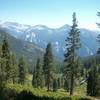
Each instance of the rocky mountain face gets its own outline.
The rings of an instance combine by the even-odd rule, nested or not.
[[[54,29],[52,28],[48,28],[47,26],[41,25],[32,26],[28,25],[24,25],[16,23],[8,22],[4,22],[6,23],[0,23],[0,28],[4,29],[7,32],[12,36],[13,36],[17,39],[21,39],[19,40],[30,42],[32,44],[34,44],[38,46],[39,47],[44,49],[46,47],[47,43],[51,42],[53,47],[53,51],[55,55],[56,56],[63,59],[64,52],[65,48],[65,40],[67,36],[69,31],[70,31],[70,27],[69,25],[65,25],[59,28]],[[83,57],[83,56],[87,56],[92,55],[96,53],[97,45],[97,39],[96,39],[98,34],[100,33],[99,31],[92,31],[85,29],[80,29],[81,35],[80,33],[81,37],[80,36],[82,45],[81,49],[79,51],[79,55]]]

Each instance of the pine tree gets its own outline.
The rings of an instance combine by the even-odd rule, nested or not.
[[[44,85],[44,78],[42,66],[40,62],[40,59],[38,57],[36,65],[34,68],[33,73],[32,83],[33,87],[35,87],[40,88],[38,87],[42,88]]]
[[[57,79],[53,79],[53,91],[56,92],[58,88]]]
[[[2,70],[1,63],[2,65],[2,60],[1,55],[2,57],[1,45],[0,46],[0,84],[2,84]]]
[[[99,47],[100,45],[100,33],[97,38],[97,42],[99,43]],[[100,54],[100,46],[99,48],[98,46],[97,54]],[[98,11],[97,16],[100,17],[100,12],[99,13]],[[97,24],[100,29],[100,23],[97,23]]]
[[[69,33],[69,35],[66,40],[66,51],[64,57],[65,55],[65,60],[64,61],[65,63],[64,74],[66,78],[67,76],[70,77],[70,95],[74,94],[73,93],[74,85],[75,75],[77,75],[78,71],[78,57],[77,53],[79,48],[80,48],[80,32],[78,28],[77,29],[77,24],[76,15],[77,14],[73,13],[73,24]]]
[[[95,86],[95,92],[94,96],[100,96],[100,74],[99,69],[97,73],[96,73]],[[99,67],[100,67],[100,66],[99,65]]]
[[[95,60],[96,63],[95,64],[93,60],[92,62],[92,66],[93,65],[90,70],[87,83],[87,95],[96,96],[98,95],[99,97],[100,93],[100,71],[99,73],[100,65],[100,60],[97,58],[95,58],[96,62]],[[98,46],[97,55],[100,56],[100,33],[97,38],[98,44]],[[100,17],[100,12],[99,13],[98,11],[97,16]],[[100,29],[100,23],[97,23],[97,24]]]
[[[62,88],[61,87],[61,79],[59,78],[57,79],[58,89]]]
[[[32,85],[33,87],[37,87],[36,74],[36,68],[34,67],[32,80]]]
[[[1,49],[2,49],[2,53],[1,58],[2,62],[1,63],[2,77],[2,80],[6,82],[11,81],[11,65],[10,52],[8,42],[6,36],[3,41]]]
[[[45,84],[47,87],[48,92],[50,89],[50,85],[52,81],[53,75],[52,77],[53,65],[53,60],[52,47],[50,43],[47,45],[46,51],[44,55],[44,62],[43,69],[45,80]]]
[[[18,63],[19,71],[19,83],[21,84],[25,84],[26,77],[27,73],[27,64],[24,57],[21,57],[19,60],[19,65]]]
[[[65,81],[63,74],[61,77],[61,85],[60,83],[62,89],[63,87],[64,89],[64,79]]]
[[[91,71],[90,71],[88,76],[87,83],[87,95],[90,95],[91,97],[92,93],[91,94],[92,87],[92,83],[93,79]]]
[[[96,64],[95,57],[92,61],[92,65],[89,72],[87,82],[87,95],[92,96],[100,95],[100,84],[99,86],[100,79],[97,65]]]
[[[69,87],[70,82],[69,84],[69,79],[65,79],[64,82],[64,88],[68,93],[69,91],[70,88]]]
[[[33,87],[37,87],[37,83],[36,76],[36,68],[34,67],[32,80],[32,85]]]
[[[11,55],[11,62],[12,70],[11,71],[12,75],[12,79],[13,83],[19,82],[18,81],[18,67],[16,59],[16,56],[13,52]]]
[[[42,68],[40,61],[40,59],[37,60],[36,69],[36,79],[37,87],[42,87],[43,83],[42,84],[43,80],[42,71],[43,73]]]

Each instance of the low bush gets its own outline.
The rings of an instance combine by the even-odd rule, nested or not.
[[[57,92],[47,92],[47,91],[42,89],[32,88],[26,86],[22,86],[17,84],[18,85],[7,84],[9,85],[5,85],[7,86],[3,89],[3,95],[2,96],[3,98],[0,97],[0,100],[95,100],[95,99],[88,97],[86,97],[82,96],[84,97],[76,96],[69,96],[65,94]]]

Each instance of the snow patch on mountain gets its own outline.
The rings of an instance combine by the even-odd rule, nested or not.
[[[3,22],[5,23],[0,23],[1,26],[5,28],[11,29],[15,29],[21,31],[25,30],[30,27],[27,25],[20,24],[12,22]]]
[[[65,51],[65,40],[68,35],[69,30],[70,32],[71,27],[69,25],[65,25],[59,28],[53,29],[54,28],[49,28],[43,25],[38,25],[34,26],[24,25],[16,23],[12,23],[8,22],[2,23],[0,21],[0,27],[4,27],[11,35],[15,37],[23,40],[24,41],[28,41],[34,43],[39,46],[43,48],[47,48],[46,47],[49,42],[51,42],[53,47],[53,51],[55,55],[61,57],[62,59]],[[80,51],[80,55],[83,56],[93,55],[96,51],[97,47],[97,41],[96,39],[98,34],[100,34],[100,32],[98,31],[93,31],[85,29],[80,29],[81,35],[80,33],[81,42],[83,45]]]

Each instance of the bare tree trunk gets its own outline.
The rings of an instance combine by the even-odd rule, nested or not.
[[[50,75],[48,71],[47,80],[47,91],[50,91]]]
[[[50,91],[50,87],[48,83],[47,90],[48,91]]]
[[[74,83],[74,74],[72,72],[71,78],[71,82],[70,91],[70,95],[73,95]]]

